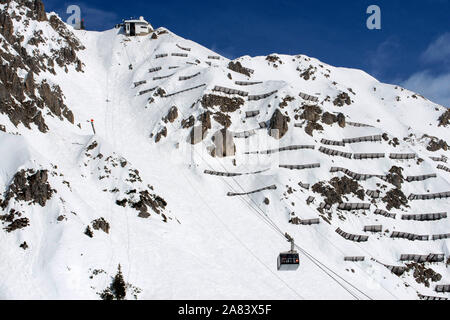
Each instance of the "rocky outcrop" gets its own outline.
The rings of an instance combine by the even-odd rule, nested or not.
[[[169,123],[173,123],[178,117],[178,110],[176,106],[172,106],[174,107],[171,107],[165,119],[165,120],[171,122]]]
[[[332,114],[328,112],[326,112],[322,114],[322,122],[328,125],[331,125],[335,123],[338,123],[341,128],[344,128],[346,125],[346,121],[345,116],[341,113],[340,113],[337,115]]]
[[[213,107],[218,106],[220,107],[220,111],[224,113],[230,113],[234,112],[239,109],[243,104],[244,106],[244,100],[241,98],[236,97],[232,98],[221,96],[216,95],[212,94],[209,94],[202,97],[201,103],[204,108],[215,108]]]
[[[201,123],[201,124],[192,128],[189,138],[189,142],[194,145],[202,141],[206,138],[207,132],[211,127],[211,113],[207,111],[200,115],[198,119]]]
[[[30,202],[34,204],[38,204],[43,207],[56,191],[52,189],[48,181],[48,170],[43,170],[35,171],[30,169],[26,171],[22,170],[16,173],[6,193],[5,198],[2,204],[3,209],[7,207],[11,199],[18,201]]]
[[[228,67],[231,70],[245,75],[249,77],[251,76],[251,75],[248,69],[242,66],[240,62],[239,61],[235,62],[231,62],[233,61],[229,62]]]
[[[404,194],[401,189],[397,188],[396,188],[387,192],[385,196],[382,199],[383,202],[386,203],[386,207],[388,211],[392,209],[392,208],[401,209],[402,206],[406,208],[409,208],[408,204],[408,200],[406,196]]]
[[[438,120],[439,124],[438,126],[440,127],[441,126],[447,127],[450,123],[450,109],[447,109],[439,118]]]
[[[287,116],[283,115],[281,111],[277,109],[272,116],[269,126],[270,131],[270,135],[276,139],[280,139],[284,137],[288,130],[289,129],[288,124],[290,122],[290,118]]]
[[[361,200],[364,200],[365,196],[364,189],[355,181],[345,176],[341,178],[334,178],[327,183],[322,181],[312,186],[312,191],[316,193],[321,194],[324,198],[325,203],[331,205],[343,202],[342,197],[344,195],[352,194],[356,196]]]
[[[350,97],[347,93],[343,92],[337,96],[333,102],[334,105],[339,107],[343,107],[345,105],[351,105],[352,103],[352,101]]]
[[[108,222],[103,218],[100,218],[93,221],[92,222],[92,226],[94,230],[101,230],[106,233],[109,234],[110,226]]]

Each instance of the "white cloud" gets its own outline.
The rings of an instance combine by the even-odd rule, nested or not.
[[[410,90],[421,94],[430,100],[437,103],[450,108],[450,73],[439,75],[433,75],[430,71],[425,70],[425,71],[418,72],[409,77],[407,80],[403,81],[401,85],[406,88]]]
[[[448,32],[443,34],[430,44],[426,50],[422,55],[422,60],[427,63],[433,63],[442,62],[450,64],[450,32]]]

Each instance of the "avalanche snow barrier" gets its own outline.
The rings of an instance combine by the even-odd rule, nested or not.
[[[325,202],[321,202],[323,203],[320,203],[319,208],[321,209],[330,210],[332,207],[332,205]]]
[[[172,74],[164,76],[160,76],[156,77],[153,78],[154,81],[159,80],[160,80],[164,79],[169,78],[175,74],[173,72]]]
[[[435,287],[435,291],[438,292],[446,293],[450,292],[450,285],[438,285]]]
[[[191,79],[195,77],[196,77],[202,73],[199,72],[193,75],[187,76],[181,76],[179,77],[179,81],[183,81]]]
[[[370,226],[365,226],[363,230],[365,232],[374,232],[372,233],[382,232],[382,227],[383,229],[382,225],[374,225]]]
[[[381,179],[384,180],[386,179],[386,176],[380,175],[362,174],[358,174],[351,171],[347,169],[338,167],[332,167],[330,170],[331,173],[340,172],[342,172],[354,179],[360,181],[364,181],[368,179],[376,177]]]
[[[307,169],[320,168],[320,163],[314,163],[316,164],[298,165],[279,165],[280,168],[288,169],[293,170],[302,170]]]
[[[377,135],[373,136],[368,136],[355,138],[343,139],[343,142],[346,143],[351,143],[370,142],[375,142],[382,141],[382,136],[380,135]]]
[[[430,159],[436,162],[446,162],[447,159],[443,156],[439,157],[430,157]]]
[[[408,200],[427,200],[442,199],[449,198],[450,196],[450,192],[445,192],[441,193],[429,194],[424,194],[420,195],[412,194],[408,197]]]
[[[337,141],[331,140],[323,139],[322,138],[321,143],[325,145],[340,146],[345,146],[345,143],[341,141]]]
[[[244,153],[247,154],[270,154],[287,151],[292,151],[296,150],[309,149],[314,150],[316,146],[312,145],[294,145],[292,146],[282,147],[278,149],[267,150],[263,151],[249,152]]]
[[[449,239],[450,237],[450,233],[446,233],[448,234],[442,234],[434,235],[432,236],[432,240],[438,240]]]
[[[320,219],[318,218],[314,219],[309,219],[303,220],[305,219],[299,219],[298,224],[301,225],[315,225],[320,224]]]
[[[409,176],[405,179],[409,182],[422,181],[424,181],[432,178],[436,178],[438,176],[435,174],[427,174],[429,175],[413,176]]]
[[[269,97],[278,92],[277,90],[264,94],[260,95],[249,95],[248,98],[249,101],[255,101],[264,99]]]
[[[206,84],[202,84],[194,87],[189,88],[173,93],[164,95],[163,97],[165,98],[169,97],[182,93],[196,89],[202,87],[206,86]]]
[[[440,297],[428,296],[420,294],[418,294],[418,296],[421,300],[430,301],[444,301],[449,299],[445,297]]]
[[[191,48],[183,47],[178,44],[176,44],[177,47],[182,50],[187,51],[191,51]]]
[[[348,240],[356,242],[364,242],[368,241],[369,237],[369,236],[362,235],[358,235],[350,234],[345,232],[339,228],[335,230],[337,233],[347,240]]]
[[[370,159],[374,159],[385,158],[385,154],[383,153],[355,153],[353,156],[353,158],[359,160]]]
[[[151,92],[157,89],[157,87],[155,87],[153,88],[147,89],[139,92],[138,95],[143,95],[147,93]]]
[[[384,216],[388,218],[392,218],[394,219],[396,218],[396,214],[387,212],[388,211],[380,210],[382,209],[378,209],[374,211],[374,214],[379,215],[380,215]]]
[[[233,133],[233,137],[236,138],[242,138],[246,139],[256,134],[256,130],[247,130],[249,131],[237,132]]]
[[[182,57],[188,57],[188,54],[184,53],[171,53],[171,56]]]
[[[415,159],[417,155],[415,154],[409,153],[411,154],[396,154],[392,153],[391,155],[390,153],[390,159],[401,160],[408,160]]]
[[[162,53],[164,54],[157,54],[155,57],[155,59],[164,58],[162,57],[166,57],[169,55],[166,53]]]
[[[397,238],[406,239],[412,241],[418,240],[421,241],[427,241],[429,240],[429,236],[427,235],[419,235],[403,232],[394,231],[391,235],[391,238]]]
[[[338,205],[338,209],[343,210],[349,211],[354,210],[369,210],[371,206],[371,204],[369,203],[341,203]]]
[[[299,95],[301,98],[307,101],[318,102],[319,100],[319,98],[318,97],[309,95],[305,93],[300,92]]]
[[[373,126],[367,124],[352,122],[346,121],[346,124],[350,126],[357,127],[369,127],[373,128]]]
[[[438,169],[443,170],[447,172],[450,172],[450,168],[447,167],[442,165],[438,165],[437,167]]]
[[[220,60],[220,56],[208,56],[208,59],[219,60]]]
[[[400,261],[413,261],[418,263],[431,262],[443,262],[445,258],[445,254],[432,254],[426,255],[406,254],[402,254],[400,257]]]
[[[352,153],[347,153],[332,149],[329,149],[324,147],[320,147],[319,150],[319,152],[332,156],[338,156],[350,159],[352,158]]]
[[[275,190],[277,189],[276,185],[272,185],[272,186],[267,187],[256,190],[246,193],[234,193],[230,192],[226,195],[231,197],[234,196],[239,196],[248,195],[252,194],[257,193],[268,190]]]
[[[205,170],[204,173],[204,174],[216,176],[227,177],[234,177],[246,175],[250,175],[262,173],[267,171],[270,169],[265,169],[267,170],[255,171],[257,172],[243,173],[237,173],[219,172],[209,170]]]
[[[301,182],[299,182],[298,185],[304,189],[309,190],[310,186],[310,184],[304,184]]]
[[[216,87],[212,90],[215,91],[220,92],[228,94],[234,94],[239,95],[244,97],[248,96],[248,92],[243,91],[239,90],[232,89],[219,86],[214,86]]]
[[[349,257],[344,257],[344,261],[356,262],[360,262],[365,261],[365,257],[363,256],[347,256]]]
[[[254,110],[256,111],[247,111],[246,114],[246,118],[250,118],[258,116],[260,113],[260,111],[258,110]]]
[[[423,221],[434,221],[441,220],[447,218],[447,213],[445,212],[441,212],[443,213],[439,213],[419,214],[410,214],[402,215],[401,219],[404,220]]]
[[[380,191],[376,190],[367,190],[366,193],[369,197],[376,199],[380,198]]]
[[[155,68],[150,68],[149,70],[149,74],[150,73],[156,72],[162,70],[162,67],[153,67]]]
[[[316,197],[310,196],[309,196],[306,201],[307,205],[309,205],[314,202],[315,198]]]
[[[235,84],[238,85],[243,86],[247,86],[261,84],[264,82],[260,81],[256,82],[240,81],[235,81]]]
[[[143,84],[145,84],[148,82],[145,80],[142,81],[134,82],[134,86],[135,88]]]

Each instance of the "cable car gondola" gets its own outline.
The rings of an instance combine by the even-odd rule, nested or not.
[[[290,235],[286,233],[285,235],[287,239],[291,244],[291,250],[287,252],[281,253],[278,257],[277,265],[278,267],[278,271],[296,271],[299,267],[300,259],[299,261],[299,256],[298,252],[294,249],[295,245],[294,240]]]

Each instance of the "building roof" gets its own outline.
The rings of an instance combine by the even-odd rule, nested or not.
[[[125,20],[124,23],[139,23],[150,24],[142,17],[138,18],[140,19],[135,19]]]

